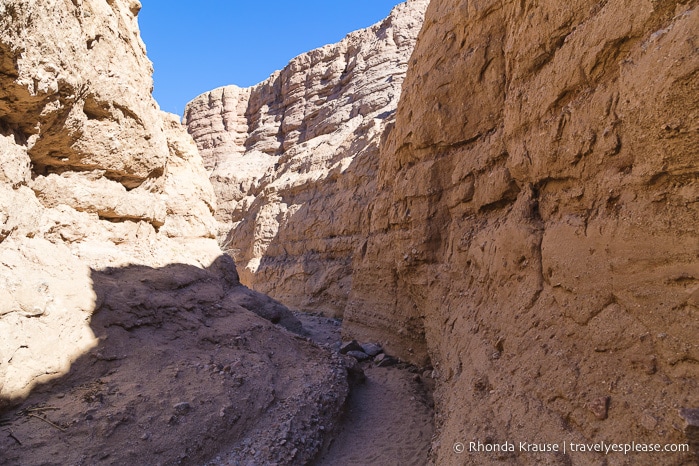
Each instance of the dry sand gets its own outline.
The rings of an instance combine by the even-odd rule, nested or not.
[[[367,380],[352,385],[345,411],[339,430],[327,449],[314,464],[318,466],[358,465],[412,465],[419,466],[427,464],[433,430],[433,414],[431,394],[431,380],[421,375],[418,368],[404,364],[388,367],[378,367],[372,361],[360,363]],[[340,330],[339,321],[323,317],[296,314],[311,338],[318,343],[332,346],[337,349],[340,343]]]

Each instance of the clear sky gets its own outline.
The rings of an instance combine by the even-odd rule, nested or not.
[[[159,0],[142,0],[142,8],[138,18],[141,34],[154,67],[154,95],[163,110],[182,115],[186,103],[201,93],[224,85],[233,84],[245,87],[261,82],[277,69],[281,69],[295,56],[326,44],[339,41],[349,32],[369,26],[384,18],[400,0],[247,0],[205,0],[201,1]]]

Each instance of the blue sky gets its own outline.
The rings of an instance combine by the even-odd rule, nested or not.
[[[198,2],[188,1],[142,0],[143,5],[138,17],[141,33],[154,67],[154,95],[163,110],[181,115],[187,102],[202,93],[223,85],[234,84],[244,87],[258,83],[268,77],[273,71],[283,68],[291,58],[317,47],[339,41],[349,32],[366,27],[384,18],[400,0],[325,0],[271,1],[205,0]]]

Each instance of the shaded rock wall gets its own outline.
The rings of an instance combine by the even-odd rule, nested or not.
[[[228,86],[204,94],[189,103],[185,111],[185,122],[203,156],[217,195],[221,242],[236,260],[243,283],[284,301],[287,305],[306,310],[321,310],[327,314],[342,315],[351,285],[351,258],[363,245],[362,226],[368,223],[367,202],[374,190],[380,137],[395,111],[409,56],[420,28],[427,0],[412,0],[396,7],[387,19],[369,28],[351,33],[339,43],[326,46],[296,57],[284,68],[259,85],[246,89]]]
[[[409,67],[394,125],[382,146],[377,197],[370,204],[372,216],[365,256],[355,258],[352,289],[343,327],[349,335],[393,341],[402,357],[420,360],[419,341],[425,341],[438,378],[437,423],[441,435],[432,457],[437,464],[491,463],[565,464],[565,457],[525,454],[457,457],[451,449],[454,441],[626,441],[667,443],[684,441],[678,408],[698,406],[699,346],[696,341],[699,286],[699,182],[699,87],[699,9],[695,1],[542,3],[432,0]],[[661,454],[614,460],[682,464],[689,456]],[[572,454],[573,462],[603,461],[602,455]]]

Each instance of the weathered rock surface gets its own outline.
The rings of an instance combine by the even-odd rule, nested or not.
[[[103,170],[108,178],[117,180],[129,187],[139,186],[146,178],[162,172],[169,153],[160,113],[152,98],[142,98],[150,95],[152,69],[139,34],[135,17],[141,6],[137,0],[101,2],[76,1],[71,9],[61,2],[47,0],[39,2],[4,1],[0,6],[0,29],[4,32],[0,47],[1,61],[0,113],[3,117],[3,123],[11,127],[19,143],[25,146],[37,174],[74,171]]]
[[[699,9],[696,1],[636,2],[516,2],[432,0],[405,81],[395,123],[382,148],[377,197],[369,206],[372,213],[366,254],[356,258],[344,326],[346,337],[393,343],[386,348],[403,359],[422,359],[419,341],[425,341],[438,378],[436,400],[439,440],[432,459],[437,464],[542,464],[566,464],[562,456],[530,454],[459,456],[452,449],[454,442],[489,439],[494,443],[508,441],[685,443],[677,408],[697,405],[699,375],[697,333],[699,226]],[[663,453],[612,459],[621,463],[692,464],[689,455]],[[568,452],[575,465],[605,460],[601,455]]]
[[[699,10],[697,1],[519,2],[432,0],[411,60],[394,123],[389,119],[377,164],[375,142],[388,121],[374,129],[357,126],[372,139],[347,139],[343,147],[365,149],[324,183],[307,183],[294,171],[314,176],[317,156],[326,152],[300,128],[324,128],[324,113],[300,112],[286,132],[283,106],[245,103],[245,90],[217,91],[190,105],[189,128],[204,150],[253,155],[270,166],[269,175],[228,183],[230,207],[218,219],[235,224],[227,242],[241,262],[246,281],[269,290],[291,306],[322,309],[344,317],[344,337],[379,342],[392,354],[419,364],[431,358],[437,383],[436,401],[438,437],[431,460],[437,464],[543,464],[604,462],[605,458],[593,453],[470,456],[454,454],[453,442],[488,441],[685,443],[679,408],[697,405],[699,273],[699,152]],[[664,453],[612,458],[618,463],[691,464],[693,457]],[[286,70],[250,92],[271,92]],[[232,131],[222,132],[212,115],[229,115]],[[211,125],[204,139],[203,121],[193,122],[209,108]],[[312,81],[298,94],[318,88]]]
[[[342,315],[351,285],[351,258],[362,245],[362,226],[368,222],[367,201],[374,189],[380,138],[387,122],[393,118],[409,57],[422,22],[427,0],[412,0],[396,7],[387,19],[369,28],[351,33],[338,44],[328,45],[295,58],[285,68],[257,86],[245,89],[227,86],[202,95],[189,103],[185,111],[185,123],[200,149],[216,192],[222,245],[235,258],[243,283],[303,310],[319,310],[337,316]]]
[[[96,343],[89,326],[90,317],[98,305],[90,280],[91,270],[137,264],[157,267],[176,262],[206,267],[221,255],[213,239],[215,199],[195,147],[173,117],[159,111],[151,95],[151,68],[138,34],[135,16],[140,6],[137,2],[77,2],[71,5],[51,1],[33,2],[17,1],[0,4],[1,38],[0,152],[2,156],[0,274],[3,297],[0,307],[0,355],[0,397],[6,400],[24,397],[36,384],[65,373],[73,359]]]
[[[233,460],[286,464],[306,462],[320,450],[324,434],[313,427],[320,422],[330,429],[347,392],[343,362],[269,321],[298,332],[300,323],[283,304],[241,286],[233,263],[216,245],[215,195],[197,148],[175,116],[161,112],[151,96],[151,68],[135,22],[140,3],[134,0],[87,1],[0,1],[0,423],[14,434],[0,436],[0,464],[44,464],[52,458],[61,463],[147,463],[156,455],[165,463],[190,462],[201,464],[220,452]],[[278,428],[283,421],[299,427],[289,434]],[[264,446],[284,439],[285,446],[263,451]],[[171,408],[188,402],[189,410]]]

